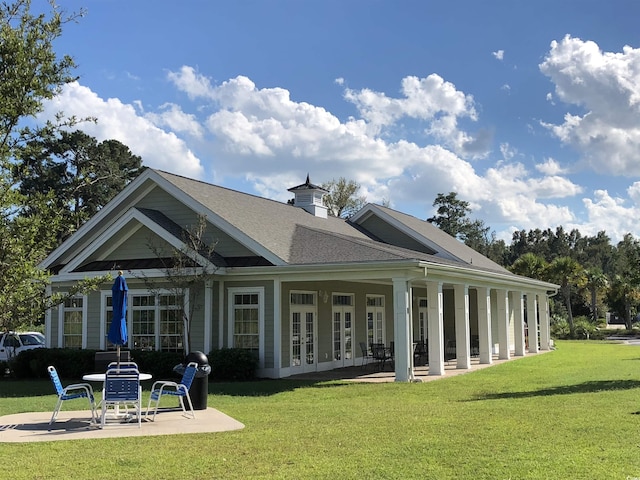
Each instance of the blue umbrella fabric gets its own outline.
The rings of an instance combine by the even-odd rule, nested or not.
[[[108,340],[117,347],[117,359],[119,364],[120,356],[120,345],[126,345],[128,341],[127,322],[127,297],[128,287],[126,281],[120,271],[112,287],[112,297],[113,315],[108,334]]]

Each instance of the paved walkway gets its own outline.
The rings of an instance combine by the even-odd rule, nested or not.
[[[90,411],[61,411],[56,420],[49,431],[50,412],[24,413],[0,416],[0,442],[31,442],[86,439],[92,438],[135,437],[143,436],[219,432],[238,430],[244,428],[243,424],[213,408],[208,408],[204,410],[195,410],[196,419],[183,418],[181,409],[159,411],[154,422],[145,421],[143,412],[142,425],[139,429],[137,423],[118,425],[109,425],[102,429],[90,423]]]
[[[321,372],[314,372],[296,375],[289,377],[291,379],[297,379],[318,381],[339,380],[368,383],[395,382],[395,374],[389,364],[386,365],[384,371],[380,371],[374,362],[370,362],[368,365],[342,368]],[[414,381],[419,382],[424,382],[431,381],[471,372],[496,365],[506,362],[528,357],[543,354],[553,350],[547,350],[536,353],[528,353],[524,356],[511,356],[509,360],[499,359],[497,355],[493,355],[492,364],[480,364],[478,357],[471,357],[471,364],[469,369],[458,369],[456,363],[456,358],[445,363],[445,374],[441,376],[439,375],[429,375],[429,369],[428,365],[414,367]]]

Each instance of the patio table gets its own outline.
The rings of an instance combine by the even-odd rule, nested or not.
[[[104,383],[106,379],[106,373],[92,373],[83,375],[83,380],[90,382],[100,382]],[[148,380],[152,379],[152,374],[146,373],[139,373],[139,380],[141,381]],[[119,407],[116,407],[116,411],[115,416],[118,417],[123,416],[127,418],[131,417],[129,413],[123,414],[119,414]],[[102,404],[102,400],[98,403],[97,408]]]
[[[106,378],[106,373],[94,373],[90,374],[86,374],[82,376],[83,380],[91,382],[104,382]],[[140,381],[143,381],[152,379],[152,375],[148,373],[139,373],[139,377]]]

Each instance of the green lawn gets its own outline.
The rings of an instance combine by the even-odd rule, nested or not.
[[[471,373],[421,384],[358,384],[334,382],[264,381],[239,384],[210,384],[209,404],[247,425],[243,430],[223,433],[0,445],[0,459],[7,479],[81,477],[95,479],[211,479],[215,478],[366,479],[628,479],[640,477],[640,347],[592,342],[559,342],[557,351],[510,362]],[[49,382],[0,382],[0,415],[37,410],[50,411],[56,402]],[[71,404],[68,409],[84,407]]]

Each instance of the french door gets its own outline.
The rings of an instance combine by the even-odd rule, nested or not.
[[[354,300],[353,295],[337,294],[332,295],[332,316],[333,320],[332,331],[333,361],[334,368],[354,365],[353,338]]]
[[[317,345],[316,298],[316,294],[312,292],[291,292],[290,297],[290,320],[291,342],[290,348],[291,364],[291,373],[294,374],[316,371],[317,367]]]
[[[367,302],[366,312],[367,318],[367,341],[368,345],[375,343],[385,343],[386,339],[386,331],[384,309],[384,296],[376,295],[367,295],[366,303]]]

